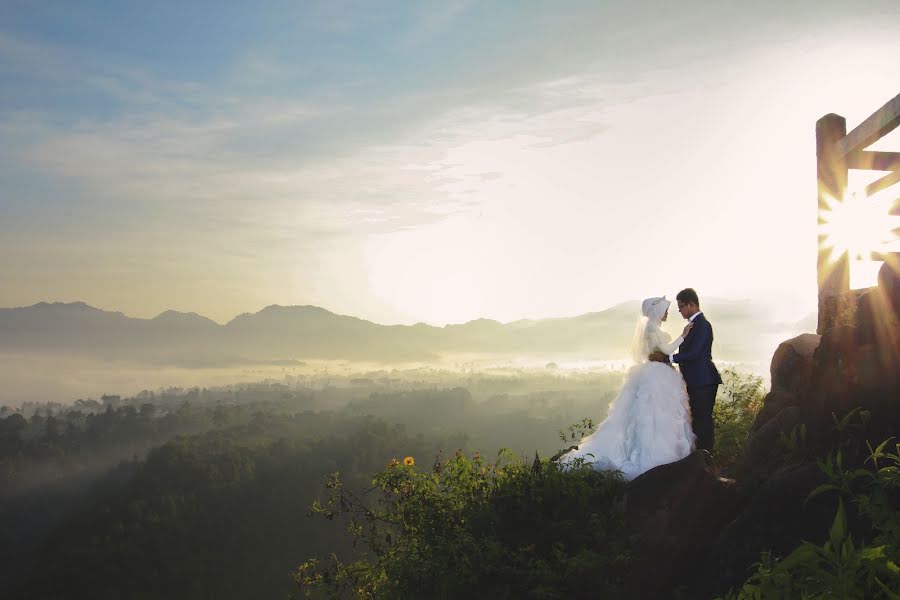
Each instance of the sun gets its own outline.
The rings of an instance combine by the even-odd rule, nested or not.
[[[832,198],[826,198],[828,209],[822,212],[819,232],[824,237],[823,246],[831,249],[831,259],[836,262],[846,253],[852,261],[866,261],[871,260],[873,252],[882,252],[895,237],[892,231],[893,221],[889,213],[891,203],[861,194],[854,193],[847,195],[842,202]]]

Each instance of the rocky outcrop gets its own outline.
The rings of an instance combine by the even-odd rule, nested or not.
[[[810,333],[806,333],[781,343],[773,355],[770,368],[772,390],[790,393],[796,396],[802,395],[804,391],[808,390],[811,380],[813,368],[813,356],[820,343],[821,336]]]
[[[845,468],[862,467],[868,452],[865,442],[878,443],[900,432],[900,259],[884,264],[877,288],[854,293],[855,312],[820,336],[807,333],[782,343],[774,353],[771,366],[772,387],[750,430],[743,457],[734,470],[735,481],[719,478],[707,453],[697,452],[679,462],[651,470],[627,485],[626,512],[633,529],[638,556],[634,597],[668,597],[680,585],[684,597],[707,598],[722,594],[745,581],[764,550],[785,556],[803,540],[819,541],[825,537],[834,514],[835,499],[825,494],[807,502],[808,494],[826,479],[815,461],[840,444]],[[785,437],[802,429],[806,433],[794,455],[786,452]],[[858,408],[865,412],[869,419],[855,418],[850,443],[846,424],[838,425],[844,417]]]
[[[777,556],[785,556],[803,540],[818,542],[826,536],[834,511],[833,499],[821,496],[807,504],[806,499],[810,491],[826,480],[816,463],[806,462],[787,468],[777,470],[755,490],[747,503],[710,543],[703,571],[696,580],[696,594],[691,597],[706,598],[725,593],[731,588],[740,586],[750,574],[754,563],[760,560],[761,551],[771,551]]]
[[[659,466],[634,479],[626,488],[625,505],[626,517],[634,534],[633,547],[637,549],[636,573],[632,580],[633,586],[629,598],[660,598],[675,586],[688,584],[695,579],[704,565],[710,542],[715,539],[722,526],[729,522],[744,501],[734,481],[719,477],[708,452],[700,450],[675,463]]]
[[[767,471],[783,435],[788,435],[802,420],[802,407],[811,386],[814,370],[814,355],[821,342],[821,336],[814,334],[802,334],[780,344],[773,355],[770,369],[771,379],[771,390],[764,399],[763,405],[751,427],[743,458],[735,470],[745,478],[755,473],[763,473]]]

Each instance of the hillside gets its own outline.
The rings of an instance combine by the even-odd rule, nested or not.
[[[602,311],[572,317],[517,321],[505,323],[484,319],[438,327],[425,324],[407,325],[382,325],[312,306],[269,306],[256,313],[245,313],[222,325],[195,313],[167,311],[152,319],[132,318],[118,312],[104,311],[80,302],[74,303],[41,303],[26,307],[0,309],[0,352],[73,355],[187,367],[224,367],[245,364],[289,365],[304,359],[370,360],[383,362],[426,361],[453,354],[575,355],[596,360],[617,360],[627,355],[638,311],[638,302],[627,302]],[[710,299],[703,307],[717,328],[716,354],[719,359],[737,361],[759,360],[770,349],[771,339],[799,334],[801,325],[767,321],[766,312],[750,303]],[[680,331],[680,320],[675,314],[668,327],[673,331]]]

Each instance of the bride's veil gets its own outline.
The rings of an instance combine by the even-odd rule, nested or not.
[[[646,348],[645,333],[648,319],[645,315],[638,318],[631,346],[631,355],[635,364],[640,364],[647,361],[649,353]]]
[[[648,341],[646,333],[648,324],[652,322],[657,327],[659,327],[663,315],[671,303],[664,296],[645,299],[642,303],[641,311],[642,315],[638,320],[632,341],[631,348],[632,359],[637,365],[648,361],[648,356],[651,349],[647,347]]]

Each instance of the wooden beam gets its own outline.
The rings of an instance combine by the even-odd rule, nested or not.
[[[848,171],[843,155],[837,153],[837,142],[846,137],[846,121],[842,116],[828,113],[816,122],[817,191],[818,223],[823,224],[823,213],[829,209],[830,202],[835,200],[842,201],[847,187]],[[846,252],[832,258],[833,249],[826,246],[826,237],[820,232],[818,239],[817,274],[818,286],[818,316],[817,333],[821,335],[836,325],[838,321],[841,298],[849,291],[849,258]]]
[[[900,253],[896,252],[873,252],[871,255],[870,260],[875,261],[888,261],[892,256],[894,260],[900,259]]]
[[[867,196],[871,196],[899,182],[900,182],[900,170],[896,170],[882,177],[866,186],[865,191]]]
[[[845,160],[849,169],[866,170],[891,171],[900,170],[900,152],[862,151],[857,151],[846,156]]]
[[[836,150],[839,155],[844,156],[867,147],[900,125],[900,93],[890,100],[882,107],[866,119],[858,126],[841,139],[836,142]]]
[[[895,201],[888,214],[891,216],[900,216],[900,196]]]

